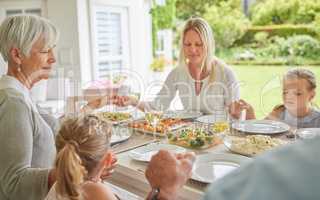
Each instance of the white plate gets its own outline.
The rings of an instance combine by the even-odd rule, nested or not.
[[[128,129],[129,128],[118,126],[113,126],[112,129],[112,133],[110,143],[111,146],[115,145],[115,144],[123,142],[127,140],[131,137],[132,133],[133,132]]]
[[[246,137],[230,136],[226,136],[222,139],[224,144],[231,152],[239,154],[250,157],[256,156],[266,151],[268,151],[274,148],[281,147],[279,146],[287,144],[287,141],[279,139],[280,138],[273,138],[272,137],[272,141],[268,144],[271,146],[264,146],[262,140],[260,143],[256,144],[251,144],[247,143],[247,141]],[[239,144],[239,143],[243,145],[247,145],[245,149],[245,147],[239,148],[240,147],[235,144]],[[252,137],[269,137],[271,138],[270,136],[255,135]],[[259,138],[255,139],[258,140],[258,139]]]
[[[196,121],[203,123],[209,124],[217,122],[226,121],[226,116],[221,114],[222,115],[216,114],[212,114],[214,115],[205,115],[197,118]]]
[[[302,129],[298,129],[296,133],[297,134],[299,138],[304,139],[311,139],[317,136],[320,136],[320,128],[300,128]]]
[[[164,113],[164,117],[166,118],[170,118],[187,119],[193,119],[198,117],[202,115],[202,113],[198,111],[186,110],[169,110],[171,111],[167,111]]]
[[[186,152],[186,149],[175,145],[166,144],[158,143],[152,143],[145,146],[140,147],[130,151],[129,154],[129,155],[132,159],[140,161],[148,162],[150,161],[152,156],[156,154],[160,150],[167,150],[173,153],[182,153]]]
[[[250,133],[255,134],[261,134],[270,135],[282,133],[289,131],[290,127],[290,126],[282,122],[269,120],[244,120],[246,121],[241,121],[235,122],[232,124],[232,128],[242,132]]]
[[[251,160],[251,159],[240,155],[230,154],[221,154],[210,153],[206,154],[196,156],[196,161],[193,167],[192,177],[191,178],[198,181],[205,183],[211,183],[227,174],[236,169],[245,163]]]

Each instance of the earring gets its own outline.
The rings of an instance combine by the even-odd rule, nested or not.
[[[21,65],[19,65],[17,69],[19,73],[20,71],[21,73]]]

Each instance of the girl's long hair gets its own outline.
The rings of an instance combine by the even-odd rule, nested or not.
[[[97,117],[93,115],[87,115],[87,116],[76,118],[70,118],[64,121],[56,138],[56,146],[58,152],[55,163],[57,181],[56,184],[56,190],[59,195],[66,197],[72,200],[79,200],[84,196],[81,192],[80,187],[87,177],[87,174],[91,172],[97,165],[103,157],[109,148],[110,134],[111,130],[109,124],[101,120]]]

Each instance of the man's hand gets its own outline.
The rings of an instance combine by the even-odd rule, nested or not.
[[[160,199],[176,199],[178,191],[186,182],[191,176],[193,163],[195,159],[194,153],[178,154],[176,155],[164,150],[160,150],[157,154],[153,156],[149,164],[145,173],[146,177],[150,184],[152,188],[160,188]]]

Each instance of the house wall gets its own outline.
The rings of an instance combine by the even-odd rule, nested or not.
[[[91,52],[92,45],[90,28],[90,1],[86,0],[48,0],[47,6],[48,10],[48,18],[60,28],[61,32],[61,38],[58,44],[59,48],[58,57],[58,64],[63,67],[68,75],[73,75],[78,80],[82,79],[82,85],[94,78],[91,69],[93,64],[92,51]],[[130,63],[131,69],[139,73],[143,73],[150,64],[152,55],[151,38],[151,18],[148,12],[149,10],[149,1],[143,0],[93,0],[93,2],[101,3],[110,6],[124,6],[128,8],[129,13],[129,26],[127,31],[129,32]]]
[[[60,30],[60,38],[57,45],[56,52],[57,63],[55,65],[55,69],[54,76],[58,77],[70,77],[74,80],[81,80],[79,87],[93,79],[92,68],[93,63],[92,56],[92,45],[90,27],[90,2],[102,2],[103,4],[119,6],[127,6],[129,13],[129,26],[127,31],[129,32],[130,64],[130,69],[142,75],[148,69],[152,59],[151,24],[151,17],[149,13],[151,6],[151,0],[65,0],[0,0],[0,5],[5,5],[7,2],[9,6],[13,4],[21,5],[26,4],[27,6],[30,2],[41,3],[45,16],[49,18]]]

